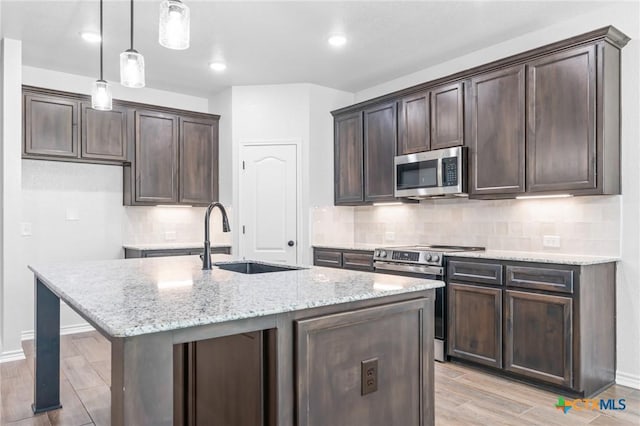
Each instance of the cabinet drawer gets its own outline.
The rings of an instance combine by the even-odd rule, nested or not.
[[[314,252],[314,265],[319,266],[338,267],[342,267],[342,252],[335,250],[319,250],[317,248]]]
[[[473,262],[452,260],[448,264],[448,279],[453,280],[496,285],[502,285],[502,265],[498,264]]]
[[[520,266],[506,265],[506,286],[567,293],[573,293],[573,270]]]
[[[342,255],[342,264],[343,268],[352,269],[357,269],[362,270],[373,271],[373,253],[365,253],[343,252]]]

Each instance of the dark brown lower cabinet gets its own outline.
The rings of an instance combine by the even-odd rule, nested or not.
[[[352,250],[333,248],[314,248],[314,254],[313,261],[315,266],[322,266],[356,270],[374,271],[373,262],[373,251],[365,250]]]
[[[174,352],[174,425],[243,426],[257,426],[270,424],[267,420],[268,413],[263,402],[269,385],[268,374],[269,358],[265,351],[265,338],[268,332],[258,331],[176,345]]]
[[[506,319],[505,338],[505,369],[509,371],[567,387],[573,387],[573,353],[572,349],[573,339],[573,301],[571,297],[506,290],[505,295],[505,315]]]
[[[456,283],[449,283],[448,287],[449,323],[449,329],[448,350],[450,355],[498,368],[502,367],[502,288],[492,288]]]
[[[433,390],[433,303],[427,299],[418,299],[412,301],[402,302],[354,311],[317,317],[296,322],[297,426],[367,425],[372,426],[405,425],[422,425],[431,423],[433,412],[428,396]]]

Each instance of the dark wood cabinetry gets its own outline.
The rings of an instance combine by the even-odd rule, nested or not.
[[[180,126],[179,155],[180,159],[179,170],[179,199],[180,203],[207,204],[218,199],[218,121],[210,119],[198,119],[181,117],[179,121]]]
[[[595,189],[596,182],[596,47],[591,45],[543,57],[528,64],[528,93],[527,110],[528,118],[527,189],[532,192],[566,190]]]
[[[373,262],[373,251],[363,250],[353,250],[326,248],[314,248],[314,252],[313,260],[315,266],[322,266],[357,270],[374,271]]]
[[[365,174],[364,185],[364,198],[366,202],[394,201],[394,160],[397,142],[396,103],[391,102],[370,107],[364,111],[364,170]]]
[[[488,366],[497,371],[539,384],[551,385],[569,394],[590,397],[615,382],[615,263],[577,266],[515,262],[496,263],[495,261],[455,258],[448,261],[449,357]],[[492,272],[499,271],[499,278]]]
[[[297,379],[297,424],[301,426],[312,425],[320,426],[349,425],[429,425],[433,415],[433,408],[428,398],[433,388],[432,374],[433,302],[426,299],[414,300],[297,321],[296,375]],[[372,385],[367,387],[369,379]]]
[[[431,149],[439,149],[462,145],[464,144],[464,109],[463,82],[458,82],[431,89]]]
[[[529,293],[521,291],[506,290],[505,295],[505,370],[569,388],[573,387],[573,324],[572,299],[568,297],[546,294]]]
[[[112,111],[99,111],[91,108],[91,104],[83,101],[82,106],[81,156],[82,158],[100,160],[114,160],[119,162],[123,162],[127,160],[127,121],[128,109],[124,106],[114,103]]]
[[[165,249],[159,248],[136,248],[126,247],[124,248],[125,258],[136,258],[155,257],[176,256],[199,255],[203,253],[203,247],[199,244],[198,246],[182,248],[169,248]],[[211,254],[231,254],[231,246],[211,246]]]
[[[364,180],[362,111],[358,111],[334,116],[334,205],[346,205],[361,204],[364,200]]]
[[[525,191],[525,68],[523,64],[506,69],[482,75],[471,79],[470,107],[469,168],[470,197],[488,194],[517,194]]]
[[[48,94],[29,91],[25,91],[23,95],[24,121],[24,148],[23,153],[25,157],[36,156],[50,156],[68,158],[75,158],[79,157],[78,141],[80,101],[71,97],[48,95]]]
[[[410,95],[401,99],[399,106],[399,116],[398,131],[399,135],[398,146],[398,155],[403,155],[420,152],[427,151],[431,148],[430,102],[430,92],[426,91]]]
[[[450,282],[448,286],[449,337],[448,342],[448,351],[449,355],[500,368],[502,364],[502,290],[498,288],[490,288]]]

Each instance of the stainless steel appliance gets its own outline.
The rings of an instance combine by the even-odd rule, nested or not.
[[[467,196],[466,180],[466,147],[454,147],[400,156],[395,156],[394,193],[395,197],[402,197],[414,199],[422,199],[432,197]]]
[[[433,279],[445,280],[446,268],[444,256],[455,252],[485,250],[481,247],[450,246],[438,245],[429,245],[425,246],[415,246],[380,248],[374,250],[374,267],[376,272],[403,275]],[[436,289],[435,308],[435,333],[434,358],[439,361],[445,361],[446,323],[446,294],[445,287]]]

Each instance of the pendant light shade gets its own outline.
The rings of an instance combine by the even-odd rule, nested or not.
[[[104,80],[97,80],[94,84],[92,92],[92,109],[107,111],[112,109],[112,98],[111,89],[108,83]]]
[[[93,86],[91,100],[93,109],[107,111],[112,109],[112,98],[111,89],[108,83],[103,79],[103,26],[103,0],[100,0],[100,76],[99,80],[96,81]]]
[[[163,46],[171,49],[182,50],[189,48],[190,36],[190,8],[179,0],[163,0],[160,6],[159,33],[159,43]]]
[[[145,86],[145,78],[144,57],[133,48],[134,34],[134,1],[130,0],[130,6],[131,10],[130,15],[130,48],[120,54],[120,81],[123,86],[133,88],[141,88]]]

